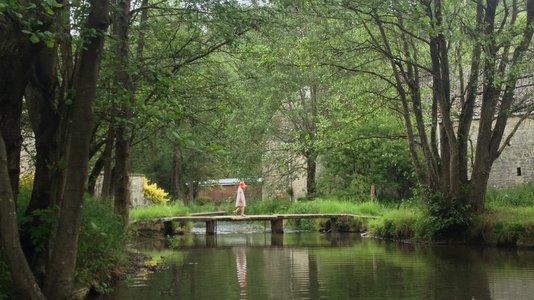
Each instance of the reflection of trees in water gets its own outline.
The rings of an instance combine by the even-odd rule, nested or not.
[[[434,270],[425,282],[423,290],[428,292],[427,299],[434,299],[532,299],[532,287],[534,283],[533,271],[534,265],[534,253],[530,251],[517,251],[510,249],[501,249],[490,247],[454,246],[446,246],[442,247],[421,247],[411,254],[420,257]]]
[[[424,257],[430,260],[432,267],[436,270],[431,275],[426,282],[426,288],[428,299],[493,299],[490,292],[487,270],[482,259],[483,248],[459,247],[433,247],[431,253]]]
[[[158,236],[146,235],[148,236],[140,236],[136,238],[136,243],[132,246],[140,250],[162,250],[167,248],[168,247],[168,243],[167,239],[166,239],[160,235]]]
[[[317,243],[308,247],[314,240],[314,235],[309,238],[286,235],[280,246],[274,246],[273,240],[269,241],[269,235],[253,239],[247,235],[231,236],[219,235],[219,241],[214,248],[204,247],[205,240],[196,244],[202,246],[191,248],[179,248],[175,251],[184,257],[166,271],[149,275],[149,287],[132,292],[125,297],[116,299],[312,299],[470,299],[532,299],[529,287],[534,286],[534,251],[502,251],[498,249],[454,246],[437,246],[402,244],[373,240],[354,240],[346,243],[336,241],[336,236],[316,236]],[[164,252],[165,261],[170,261],[172,256]],[[331,247],[333,243],[343,247]]]

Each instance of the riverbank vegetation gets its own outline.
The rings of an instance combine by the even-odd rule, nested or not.
[[[124,230],[120,216],[113,213],[112,206],[109,201],[97,200],[89,196],[85,202],[81,224],[77,262],[77,273],[74,281],[75,289],[81,291],[81,297],[91,289],[102,294],[110,290],[113,280],[126,275],[125,272],[128,256],[126,249],[127,234]],[[36,244],[38,249],[45,249],[43,244],[48,242],[46,238],[50,224],[58,221],[49,211],[39,211],[39,215],[43,220],[42,226],[34,227],[31,233],[32,241]],[[13,283],[4,258],[0,253],[0,299],[10,299],[5,292],[14,290]],[[18,210],[23,212],[30,201],[32,182],[22,179],[21,185]],[[30,219],[19,218],[19,223],[22,227]],[[20,212],[17,216],[24,216]]]
[[[445,242],[454,242],[477,243],[498,246],[513,246],[534,247],[534,185],[524,185],[506,189],[489,191],[487,201],[488,205],[485,211],[465,221],[463,214],[460,221],[449,220],[458,224],[464,224],[464,228],[458,228],[453,232],[444,232],[439,230],[448,226],[440,226],[439,220],[428,221],[429,216],[416,199],[407,201],[401,205],[400,209],[387,212],[378,220],[370,220],[369,229],[371,234],[375,236],[403,240]]]

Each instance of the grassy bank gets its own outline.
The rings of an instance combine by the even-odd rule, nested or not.
[[[371,221],[369,225],[370,233],[375,236],[397,239],[407,239],[423,241],[449,241],[485,244],[499,246],[511,246],[534,247],[534,185],[526,185],[498,191],[492,190],[487,193],[486,210],[481,214],[474,217],[467,228],[459,228],[455,234],[446,238],[428,236],[428,232],[435,228],[428,228],[437,224],[430,223],[419,205],[413,203],[394,210],[387,210],[380,219]]]
[[[487,209],[485,213],[475,218],[473,225],[469,233],[471,238],[485,243],[500,246],[509,246],[534,247],[534,185],[525,185],[499,191],[492,190],[487,193]]]

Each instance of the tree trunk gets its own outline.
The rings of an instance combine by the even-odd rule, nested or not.
[[[317,158],[317,154],[314,153],[306,157],[306,166],[307,166],[306,170],[307,176],[306,180],[307,198],[314,198],[316,195],[316,180]]]
[[[185,192],[183,188],[183,181],[182,164],[182,160],[180,154],[180,149],[175,146],[173,151],[172,158],[173,159],[172,164],[171,192],[173,196],[173,198],[177,199],[181,199],[185,198]]]
[[[37,283],[25,258],[19,239],[16,215],[15,203],[11,189],[7,167],[8,166],[6,149],[2,135],[0,135],[0,238],[2,249],[6,258],[6,261],[9,267],[16,291],[21,297],[21,299],[45,299]]]
[[[71,139],[66,164],[66,175],[68,179],[65,187],[64,198],[61,202],[59,219],[57,231],[52,245],[53,249],[44,289],[48,299],[69,299],[71,296],[75,272],[77,250],[84,199],[84,194],[86,190],[91,133],[93,128],[93,105],[96,92],[96,85],[104,40],[104,35],[109,24],[109,4],[107,0],[92,0],[87,22],[87,28],[93,30],[97,33],[84,38],[85,42],[81,54],[73,85],[75,93],[73,100],[72,109]]]
[[[42,224],[41,219],[32,213],[38,210],[48,209],[53,201],[57,175],[59,168],[59,151],[58,138],[60,119],[55,101],[56,81],[56,58],[57,48],[47,48],[42,50],[40,55],[33,69],[33,76],[27,87],[25,96],[29,115],[35,137],[36,156],[34,183],[30,202],[25,213],[26,217],[30,218],[30,222],[25,223],[21,232],[21,239],[24,250],[35,273],[39,275],[44,275],[44,269],[48,254],[48,244],[42,245],[33,245],[30,236],[30,230]],[[36,252],[36,247],[43,249]]]
[[[88,178],[87,193],[93,196],[95,195],[96,182],[102,171],[104,167],[105,163],[104,153],[102,153],[96,161],[90,173]],[[101,190],[100,193],[102,192]]]
[[[39,51],[41,46],[37,45],[32,45],[26,35],[21,33],[22,25],[17,23],[10,18],[3,14],[0,14],[0,131],[3,136],[7,153],[7,165],[13,196],[16,202],[17,196],[20,171],[20,155],[22,142],[21,129],[21,116],[24,91],[29,79],[32,62]]]
[[[115,85],[118,91],[120,106],[119,119],[115,122],[117,123],[115,157],[115,184],[114,211],[123,217],[125,224],[127,224],[130,202],[129,180],[130,164],[129,157],[130,153],[131,129],[130,123],[133,112],[133,107],[135,103],[133,82],[128,68],[129,64],[129,20],[130,0],[117,0],[113,28],[113,32],[116,38],[115,51],[118,60],[115,66]]]
[[[112,182],[113,174],[112,170],[113,170],[112,164],[113,158],[113,150],[115,143],[115,132],[113,122],[109,126],[108,135],[107,133],[106,143],[103,154],[104,164],[103,170],[104,170],[102,182],[101,198],[106,199],[111,198],[112,194]]]
[[[25,89],[18,84],[19,87],[17,87],[13,90],[7,91],[9,89],[0,88],[0,94],[3,94],[0,99],[0,132],[4,137],[6,145],[8,174],[14,199],[17,199],[19,185],[20,167],[20,157],[22,144],[21,127],[22,99],[22,94],[20,89]],[[15,80],[6,80],[5,76],[0,75],[0,82],[5,82],[7,86],[11,84],[15,81],[20,82],[22,81],[27,82],[27,80],[20,78],[9,78]],[[6,67],[6,71],[12,69]],[[0,69],[5,68],[0,65]]]

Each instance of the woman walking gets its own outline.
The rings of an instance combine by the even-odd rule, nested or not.
[[[246,203],[245,197],[244,190],[247,186],[245,182],[241,181],[237,190],[236,202],[235,205],[236,209],[234,211],[235,214],[239,214],[240,216],[244,216],[245,209]]]

